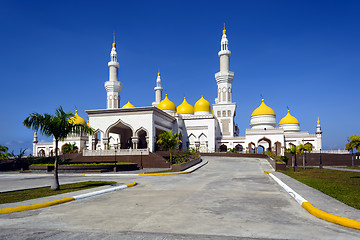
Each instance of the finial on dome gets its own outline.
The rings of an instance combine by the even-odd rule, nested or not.
[[[288,110],[287,110],[289,114],[290,112],[289,108]]]
[[[116,48],[115,37],[115,32],[113,32],[113,42],[112,47],[115,48]]]
[[[74,111],[77,113],[78,111],[79,110]]]
[[[158,76],[160,76],[160,71],[158,71]]]
[[[37,135],[37,131],[35,131],[34,134],[35,137]]]
[[[318,116],[317,124],[320,124],[320,121]]]
[[[264,99],[262,99],[262,102],[264,102]]]
[[[223,34],[224,36],[226,34],[225,23],[224,21],[224,25]]]

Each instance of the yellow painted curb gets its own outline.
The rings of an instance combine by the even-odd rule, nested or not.
[[[137,185],[137,183],[133,181],[131,182],[133,183],[127,184],[125,185],[128,187],[132,187],[136,185]]]
[[[263,171],[265,172],[264,173],[269,174],[271,173],[267,171]]]
[[[358,221],[351,219],[346,218],[331,214],[323,211],[316,208],[308,202],[303,202],[302,205],[302,207],[306,209],[309,213],[317,217],[327,221],[341,225],[346,227],[358,229],[360,230],[360,221]]]
[[[34,204],[30,205],[21,206],[17,207],[13,207],[0,209],[0,214],[1,214],[24,211],[36,209],[47,207],[59,204],[68,202],[76,200],[73,198],[75,197],[67,197],[69,198],[65,198],[47,202],[43,203]]]
[[[188,174],[191,172],[171,172],[173,173],[169,172],[171,173],[156,173],[150,174],[152,173],[146,174],[139,174],[139,176],[153,176],[168,175],[173,175],[184,174]]]

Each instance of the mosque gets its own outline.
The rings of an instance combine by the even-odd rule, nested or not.
[[[66,143],[75,143],[85,156],[95,156],[108,155],[116,153],[126,155],[146,154],[157,150],[156,142],[160,134],[165,131],[172,131],[181,134],[182,141],[181,148],[185,149],[192,148],[197,149],[201,152],[227,151],[234,148],[241,152],[251,152],[272,151],[283,156],[285,149],[293,145],[310,144],[315,151],[322,149],[322,133],[320,123],[318,119],[315,134],[311,134],[300,130],[300,122],[289,112],[277,124],[275,111],[266,105],[264,99],[250,116],[250,129],[245,129],[245,136],[239,136],[239,129],[234,120],[236,113],[236,104],[232,100],[233,95],[232,86],[235,73],[230,71],[230,58],[231,54],[225,28],[224,28],[221,40],[220,50],[218,54],[220,62],[220,71],[215,74],[217,86],[217,97],[212,105],[202,96],[192,107],[185,98],[179,106],[174,105],[167,93],[163,99],[160,73],[158,73],[155,89],[155,100],[151,106],[136,107],[129,102],[120,107],[120,93],[122,89],[122,83],[118,78],[119,64],[117,60],[116,44],[113,42],[108,64],[109,70],[109,80],[105,82],[105,88],[107,92],[106,109],[87,110],[89,121],[87,122],[76,113],[74,117],[69,120],[73,123],[87,124],[95,130],[95,134],[91,136],[83,136],[73,135],[59,143],[59,147]],[[55,142],[39,143],[35,132],[33,142],[33,156],[50,156],[54,154]]]

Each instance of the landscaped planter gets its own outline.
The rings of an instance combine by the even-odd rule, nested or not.
[[[61,166],[61,164],[58,168],[59,173],[60,172],[75,172],[94,171],[98,170],[101,171],[114,171],[114,165],[83,165],[65,166]],[[116,171],[127,171],[136,170],[138,169],[137,164],[130,164],[122,165],[118,164],[120,165],[116,165]],[[54,170],[54,166],[31,166],[28,168],[32,171],[42,171],[51,172]]]
[[[279,163],[275,161],[275,160],[270,157],[266,157],[266,158],[268,161],[276,171],[286,171],[286,164],[284,163]]]
[[[197,158],[188,162],[180,164],[175,164],[171,165],[171,168],[174,170],[178,171],[182,171],[195,165],[201,162],[202,160],[200,156],[199,158]]]

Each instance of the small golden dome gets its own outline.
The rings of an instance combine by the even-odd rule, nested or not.
[[[203,98],[203,96],[195,103],[194,108],[194,112],[204,111],[209,112],[211,112],[211,107],[209,102]]]
[[[176,111],[176,106],[173,102],[168,99],[168,94],[167,93],[165,99],[164,99],[158,104],[157,108],[159,108],[161,110],[167,110]]]
[[[226,30],[224,25],[223,34],[224,35],[226,35]]]
[[[160,70],[158,73],[158,76],[160,76]]]
[[[135,108],[135,106],[134,105],[130,103],[130,101],[128,101],[128,103],[123,106],[122,108]]]
[[[319,126],[320,122],[319,117],[318,118],[317,123]]]
[[[264,102],[264,99],[262,99],[262,102],[259,107],[254,110],[251,116],[260,115],[276,115],[272,108],[268,107]]]
[[[283,117],[279,123],[279,125],[288,124],[299,124],[299,122],[296,118],[291,115],[289,109],[287,114],[284,118]]]
[[[116,48],[116,44],[117,43],[113,42],[112,47],[115,48]]]
[[[180,114],[194,114],[194,108],[187,102],[185,96],[183,101],[182,104],[180,104],[177,108],[177,113]]]
[[[85,120],[78,115],[78,110],[76,110],[76,112],[74,116],[69,119],[69,123],[74,124],[80,124],[85,125],[87,124]]]

